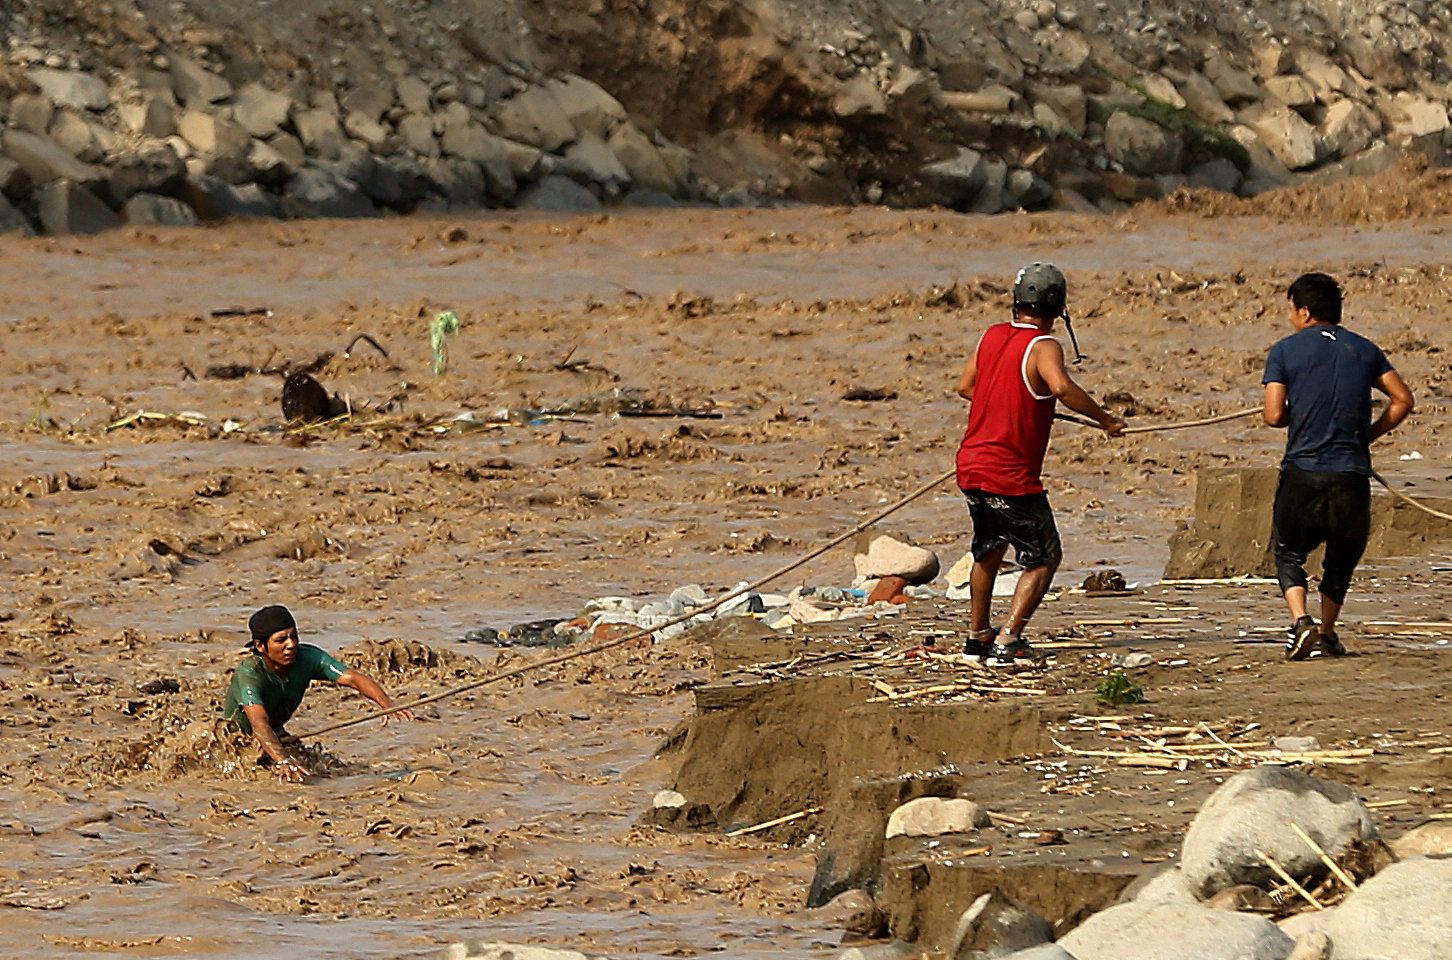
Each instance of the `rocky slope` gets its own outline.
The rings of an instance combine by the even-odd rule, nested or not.
[[[371,3],[115,0],[104,3],[16,0],[0,11],[8,47],[0,73],[0,227],[11,231],[82,232],[128,223],[185,223],[231,216],[346,216],[488,206],[587,211],[612,203],[663,205],[685,200],[734,205],[787,200],[945,205],[980,212],[1051,207],[1108,210],[1189,187],[1243,194],[1382,170],[1408,151],[1442,162],[1449,144],[1447,44],[1452,18],[1446,6],[1415,0],[1253,0],[1233,6],[1114,0],[382,0]]]

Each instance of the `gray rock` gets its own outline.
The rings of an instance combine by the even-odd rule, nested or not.
[[[1382,127],[1381,120],[1372,110],[1352,100],[1340,100],[1328,107],[1319,125],[1320,134],[1329,152],[1338,157],[1349,157],[1368,148],[1381,133]]]
[[[1032,210],[1041,207],[1049,201],[1053,194],[1053,186],[1030,170],[1019,168],[1009,171],[1005,185],[1005,191],[1014,206]]]
[[[199,220],[195,212],[183,202],[172,197],[146,193],[138,193],[128,200],[122,210],[127,224],[136,225],[191,226],[198,224]]]
[[[1169,903],[1149,904],[1134,902],[1115,906],[1096,914],[1061,939],[1058,944],[1080,960],[1222,960],[1284,960],[1294,942],[1267,919],[1257,916],[1208,909],[1197,905]]]
[[[396,85],[391,78],[384,77],[362,84],[343,97],[340,104],[341,108],[349,114],[355,114],[377,123],[396,101]]]
[[[375,203],[400,212],[410,212],[430,194],[431,181],[424,163],[416,158],[404,156],[378,158],[369,177],[358,184]]]
[[[679,188],[672,171],[659,151],[649,138],[632,123],[626,122],[617,125],[608,142],[611,150],[635,186],[673,195]]]
[[[1313,166],[1322,155],[1317,131],[1298,114],[1282,104],[1267,103],[1254,108],[1243,115],[1244,120],[1259,136],[1262,141],[1288,169],[1298,170]]]
[[[843,119],[854,118],[885,116],[887,112],[887,101],[884,94],[868,74],[862,73],[854,76],[843,85],[834,96],[831,105],[833,114]]]
[[[891,814],[886,825],[885,838],[890,839],[901,836],[912,837],[934,837],[943,835],[969,833],[991,826],[992,822],[986,810],[969,800],[934,797],[922,797],[899,806]]]
[[[226,100],[232,95],[232,86],[226,79],[212,72],[190,58],[174,50],[168,50],[166,54],[175,95],[182,104],[189,108],[202,109],[208,105]]]
[[[351,138],[364,144],[375,152],[380,152],[388,140],[389,134],[386,128],[377,121],[357,112],[347,114],[343,126],[345,131]]]
[[[987,158],[985,162],[985,169],[984,183],[971,203],[968,207],[968,212],[989,215],[1001,212],[1007,204],[1005,189],[1009,166],[1003,161],[996,158]]]
[[[1452,917],[1448,894],[1452,889],[1452,857],[1416,857],[1387,867],[1363,885],[1335,909],[1323,929],[1333,942],[1333,960],[1443,960],[1452,955]]]
[[[1030,96],[1037,102],[1047,105],[1063,123],[1067,131],[1077,136],[1083,136],[1087,123],[1087,97],[1083,88],[1076,84],[1059,85],[1042,83],[1031,83],[1028,88]]]
[[[1255,181],[1268,184],[1272,187],[1286,185],[1292,178],[1291,171],[1270,151],[1257,132],[1247,126],[1236,125],[1229,128],[1228,134],[1246,150],[1250,163],[1245,175],[1246,181]],[[1243,183],[1241,191],[1245,195],[1246,188]]]
[[[448,208],[461,209],[475,208],[484,204],[486,190],[486,183],[483,172],[477,164],[456,158],[440,158],[426,161],[427,174],[435,186],[435,190],[446,203]]]
[[[1190,70],[1176,76],[1176,85],[1190,112],[1203,121],[1214,124],[1223,124],[1232,122],[1235,114],[1227,104],[1214,84],[1199,71]]]
[[[399,133],[408,149],[425,158],[436,158],[441,154],[439,142],[435,135],[435,124],[431,115],[413,113],[406,116],[400,121],[398,127]]]
[[[909,544],[882,533],[870,529],[857,537],[854,547],[853,563],[856,576],[867,580],[891,576],[901,577],[911,584],[924,584],[937,577],[940,567],[938,556],[931,550]]]
[[[275,188],[283,186],[305,164],[300,154],[295,158],[287,156],[273,144],[262,140],[253,140],[247,153],[246,164],[249,172],[246,181],[254,181],[262,185]]]
[[[31,190],[31,178],[20,165],[8,157],[0,155],[0,194],[13,200],[17,200],[29,197]]]
[[[542,87],[532,87],[496,105],[494,115],[499,133],[506,138],[530,144],[552,153],[575,140],[577,134],[574,125],[549,90]]]
[[[1138,879],[1121,894],[1121,901],[1126,902],[1132,901],[1143,905],[1174,904],[1194,905],[1199,902],[1179,866],[1168,862],[1161,871]]]
[[[1078,960],[1074,956],[1057,944],[1050,943],[1006,955],[1000,960]]]
[[[186,110],[178,123],[178,131],[196,153],[231,162],[243,160],[249,152],[253,138],[246,128],[217,114],[196,110]]]
[[[1235,775],[1210,796],[1185,835],[1180,866],[1195,893],[1203,899],[1229,886],[1246,883],[1268,888],[1276,878],[1255,851],[1260,850],[1277,860],[1292,876],[1303,877],[1325,874],[1324,865],[1290,827],[1294,821],[1335,858],[1348,852],[1355,845],[1377,838],[1370,812],[1350,788],[1280,767],[1264,766]]]
[[[261,139],[267,139],[279,133],[289,122],[296,105],[291,97],[271,90],[257,83],[250,83],[241,88],[233,103],[233,119],[254,137]]]
[[[325,109],[316,108],[297,112],[292,119],[299,138],[309,155],[324,160],[333,160],[339,156],[347,140],[335,114]]]
[[[12,235],[33,236],[35,231],[29,220],[2,195],[0,195],[0,235]]]
[[[76,114],[66,111],[57,112],[49,132],[51,139],[63,149],[83,162],[94,163],[104,158],[104,150],[97,136],[96,132],[88,122]]]
[[[376,216],[378,212],[371,200],[352,182],[343,178],[334,171],[315,165],[299,171],[287,184],[281,202],[282,209],[290,217],[354,218]]]
[[[593,82],[572,74],[565,74],[559,78],[547,81],[544,86],[576,131],[591,134],[602,139],[608,137],[615,125],[627,119],[626,111],[617,99]]]
[[[100,184],[107,174],[104,168],[81,162],[67,152],[48,137],[20,130],[6,130],[0,140],[4,152],[24,170],[34,184],[41,185],[60,179],[88,185]]]
[[[300,168],[306,164],[306,152],[300,140],[290,134],[285,133],[276,135],[266,140],[267,145],[277,152],[294,168]]]
[[[921,955],[912,945],[898,940],[894,940],[887,943],[852,947],[837,955],[836,960],[916,960]]]
[[[170,194],[179,188],[185,177],[185,167],[182,160],[166,142],[151,142],[115,157],[110,164],[110,194],[114,202],[123,202],[137,193]]]
[[[428,84],[416,77],[410,76],[398,80],[396,93],[398,101],[406,111],[418,114],[428,114],[432,108],[432,91]]]
[[[1396,118],[1395,128],[1397,132],[1413,138],[1439,134],[1451,127],[1447,108],[1444,103],[1402,90],[1394,96],[1392,102],[1392,112]]]
[[[584,954],[574,951],[494,941],[473,941],[450,944],[440,955],[440,960],[589,960]]]
[[[40,222],[45,232],[50,235],[99,233],[122,225],[122,220],[84,184],[65,179],[59,179],[49,182],[37,192],[36,199]]]
[[[177,118],[175,106],[170,94],[147,93],[142,95],[141,99],[120,105],[118,113],[123,123],[134,133],[148,138],[163,139],[177,133]]]
[[[1261,89],[1250,74],[1236,67],[1222,56],[1216,55],[1206,61],[1204,68],[1205,74],[1225,101],[1232,106],[1242,103],[1255,102],[1261,100]]]
[[[111,95],[106,83],[93,75],[79,71],[39,68],[28,71],[28,76],[54,105],[80,110],[101,111],[111,106]]]
[[[570,170],[579,176],[602,187],[607,195],[615,196],[630,185],[631,177],[609,146],[595,134],[586,132],[581,134],[574,144],[566,150],[565,155]]]
[[[951,956],[956,960],[986,960],[1014,955],[1019,951],[1052,943],[1054,929],[1044,918],[1035,912],[997,894],[987,893],[978,897],[961,916],[955,928]]]
[[[1230,160],[1218,157],[1197,167],[1191,171],[1187,179],[1188,185],[1198,188],[1214,190],[1227,193],[1235,193],[1241,184],[1242,176],[1238,168]]]
[[[984,155],[968,148],[959,147],[957,157],[925,165],[918,173],[924,181],[939,190],[948,202],[955,205],[969,203],[985,183],[987,170]]]
[[[1331,960],[1333,946],[1330,938],[1323,932],[1315,931],[1298,938],[1287,960]]]
[[[440,144],[445,154],[473,162],[479,166],[484,174],[488,192],[495,197],[506,199],[513,196],[517,188],[505,140],[488,132],[480,125],[471,122],[466,125],[455,124],[446,127]]]
[[[669,194],[654,189],[642,187],[636,187],[626,194],[622,202],[625,206],[647,209],[668,209],[680,206],[676,199]]]
[[[1265,82],[1266,91],[1278,101],[1292,108],[1302,108],[1314,104],[1316,100],[1316,93],[1310,82],[1303,77],[1295,75],[1269,77]]]
[[[50,99],[42,95],[32,94],[20,94],[13,98],[10,105],[10,117],[12,125],[26,131],[46,136],[55,113],[54,105]]]
[[[1441,855],[1452,855],[1452,821],[1434,821],[1422,825],[1389,842],[1390,849],[1400,858],[1407,859],[1418,856]]]
[[[1118,112],[1111,116],[1106,126],[1104,139],[1106,154],[1132,172],[1145,175],[1177,173],[1182,165],[1184,156],[1184,142],[1181,136],[1150,121],[1124,112]]]
[[[516,199],[515,206],[520,209],[567,213],[582,213],[597,212],[602,209],[600,201],[591,192],[567,177],[552,175],[543,178],[520,193]]]
[[[204,221],[231,219],[257,219],[275,217],[279,212],[271,197],[256,183],[238,187],[213,176],[202,175],[189,177],[178,190],[178,196]]]
[[[516,180],[529,182],[539,178],[544,172],[542,168],[546,155],[536,147],[507,140],[502,140],[507,155],[509,159],[511,170]]]

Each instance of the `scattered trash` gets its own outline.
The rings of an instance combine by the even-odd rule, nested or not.
[[[1400,461],[1419,461],[1425,458],[1423,456],[1419,451],[1412,451],[1411,453],[1402,455],[1399,458]]]
[[[1126,592],[1128,588],[1123,574],[1117,570],[1108,570],[1096,571],[1088,575],[1083,582],[1082,589],[1090,593],[1110,592],[1115,593]]]
[[[202,414],[190,411],[185,411],[171,414],[144,410],[138,410],[136,413],[108,424],[105,428],[106,433],[120,428],[145,424],[175,424],[185,426],[205,426],[208,422],[206,417]]]
[[[1096,687],[1096,698],[1099,703],[1109,706],[1119,706],[1145,702],[1145,696],[1142,688],[1122,672],[1117,671],[1105,677]]]

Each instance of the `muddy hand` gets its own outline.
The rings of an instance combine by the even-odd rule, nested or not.
[[[381,718],[380,723],[383,727],[387,725],[392,721],[413,721],[417,719],[412,710],[408,709],[404,709],[393,713],[386,714]]]
[[[286,783],[302,783],[311,775],[311,771],[303,765],[291,760],[286,760],[277,765],[277,774],[280,780]]]
[[[1117,417],[1108,417],[1101,425],[1105,432],[1111,437],[1122,437],[1127,426],[1124,420]]]

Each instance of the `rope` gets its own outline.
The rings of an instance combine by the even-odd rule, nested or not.
[[[1371,475],[1379,483],[1396,499],[1430,515],[1448,521],[1452,521],[1452,514],[1445,513],[1432,508],[1392,487],[1387,480],[1380,475],[1377,471],[1373,470]]]
[[[466,683],[403,704],[297,734],[291,739],[298,741],[309,739],[379,718],[428,705],[473,690],[532,672],[603,652],[636,641],[714,610],[734,599],[752,592],[808,563],[924,496],[938,486],[956,475],[954,469],[936,477],[851,529],[799,558],[715,600],[656,626],[637,630],[619,638],[603,642]]]
[[[755,580],[703,605],[654,627],[641,628],[619,638],[599,643],[448,688],[442,691],[391,707],[327,725],[292,736],[288,742],[310,739],[380,718],[429,705],[474,690],[533,672],[604,652],[645,638],[659,631],[684,623],[764,586],[803,566],[921,498],[941,484],[955,477],[956,470],[949,470],[925,483],[868,519],[804,555]],[[1255,408],[1196,420],[1126,428],[1125,433],[1154,433],[1210,425],[1250,416],[1260,411]],[[1452,516],[1435,511],[1392,489],[1380,475],[1373,473],[1374,477],[1394,495],[1436,516],[1452,521]],[[1056,414],[1058,419],[1100,429],[1098,423],[1065,414]]]

